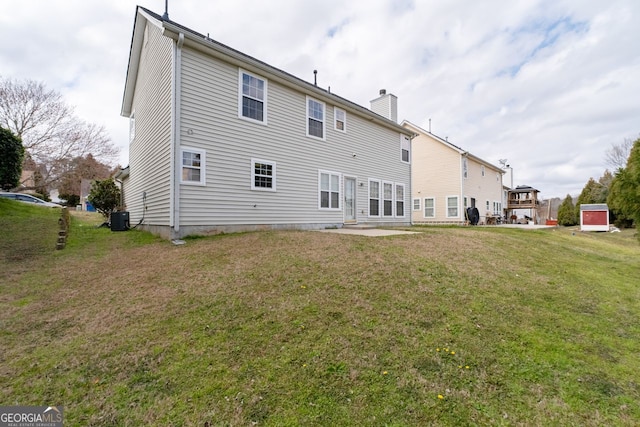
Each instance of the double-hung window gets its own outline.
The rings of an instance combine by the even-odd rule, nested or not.
[[[458,208],[459,210],[458,203],[458,196],[449,196],[446,198],[447,202],[447,217],[450,218],[454,218],[459,217]]]
[[[435,218],[435,198],[425,198],[424,201],[424,217],[427,218]]]
[[[135,137],[136,130],[135,123],[135,112],[133,112],[130,117],[129,127],[130,135],[129,134],[130,139],[130,143],[134,141]]]
[[[307,96],[307,136],[318,138],[324,140],[325,138],[325,104]]]
[[[404,184],[395,184],[395,188],[396,212],[396,217],[403,217],[405,216],[404,209],[404,188],[405,190]]]
[[[240,69],[239,74],[239,117],[266,124],[267,120],[267,80],[254,75]]]
[[[369,180],[369,216],[380,216],[380,189],[381,183],[377,180]]]
[[[393,183],[383,182],[383,216],[393,216]]]
[[[252,159],[251,164],[252,168],[251,173],[251,190],[272,191],[276,191],[276,163],[269,161],[256,159]]]
[[[335,109],[334,107],[334,118],[335,130],[343,132],[346,132],[346,112],[343,110],[336,107]]]
[[[206,162],[206,151],[185,147],[181,151],[181,181],[183,184],[200,185],[206,185],[205,174],[206,170],[205,166]]]
[[[401,158],[402,162],[409,163],[410,161],[410,139],[409,137],[405,135],[401,135]]]
[[[321,171],[319,173],[319,207],[322,209],[333,209],[337,210],[340,209],[340,174],[331,172]]]
[[[413,210],[416,211],[420,211],[421,209],[421,199],[419,198],[414,198],[413,201]]]

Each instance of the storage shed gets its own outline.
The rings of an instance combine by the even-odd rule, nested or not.
[[[581,231],[609,231],[609,210],[607,204],[580,204],[580,221]]]

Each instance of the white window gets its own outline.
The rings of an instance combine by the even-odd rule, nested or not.
[[[129,122],[130,130],[130,144],[135,138],[135,130],[136,132],[135,125],[135,112],[133,112],[130,117],[130,124]]]
[[[414,198],[413,201],[413,210],[416,211],[420,211],[421,209],[421,199],[419,198]]]
[[[206,184],[205,176],[206,166],[206,151],[185,147],[181,150],[181,163],[182,167],[181,176],[181,181],[183,184],[202,185]]]
[[[410,139],[409,137],[405,135],[401,135],[401,158],[402,162],[410,163]]]
[[[502,203],[500,202],[493,202],[493,207],[495,216],[496,215],[502,215]]]
[[[467,157],[463,158],[463,176],[464,178],[468,178],[468,170]]]
[[[319,171],[319,207],[322,209],[327,209],[340,210],[340,174],[332,172]]]
[[[435,198],[425,198],[424,201],[424,217],[427,218],[435,218]]]
[[[239,74],[239,117],[266,124],[267,120],[267,80],[254,75],[240,69]]]
[[[485,175],[485,167],[483,164],[481,167],[481,176],[484,177]]]
[[[335,130],[339,131],[346,132],[346,112],[343,110],[338,108],[334,108],[334,122]]]
[[[393,183],[385,182],[383,184],[383,216],[393,216]]]
[[[448,196],[446,200],[447,200],[447,216],[448,218],[452,218],[459,217],[458,208],[459,210],[458,201],[458,196]]]
[[[307,136],[318,138],[324,140],[325,138],[325,104],[311,98],[307,97]]]
[[[276,163],[270,161],[255,159],[251,159],[251,190],[272,191],[276,191]]]
[[[486,210],[489,211],[490,209],[490,202],[488,199],[486,202]]]
[[[405,216],[404,209],[404,191],[405,187],[404,184],[396,184],[395,186],[396,192],[395,190],[396,210],[396,216],[399,217],[403,217]]]
[[[369,216],[380,216],[380,189],[381,183],[377,180],[373,180],[369,179]]]
[[[501,175],[500,173],[496,173],[496,181],[499,182],[500,182]]]

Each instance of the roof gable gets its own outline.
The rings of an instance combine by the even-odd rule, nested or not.
[[[182,33],[185,45],[245,69],[262,75],[285,86],[342,108],[376,123],[406,135],[413,136],[412,132],[400,125],[368,109],[317,86],[221,43],[175,22],[165,19],[161,16],[143,7],[137,6],[135,19],[121,115],[130,117],[133,96],[143,40],[144,28],[148,22],[162,29],[163,35],[177,41]]]

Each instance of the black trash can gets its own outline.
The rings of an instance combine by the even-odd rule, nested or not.
[[[111,231],[125,231],[130,228],[129,217],[129,212],[111,212],[110,219],[110,225]]]

